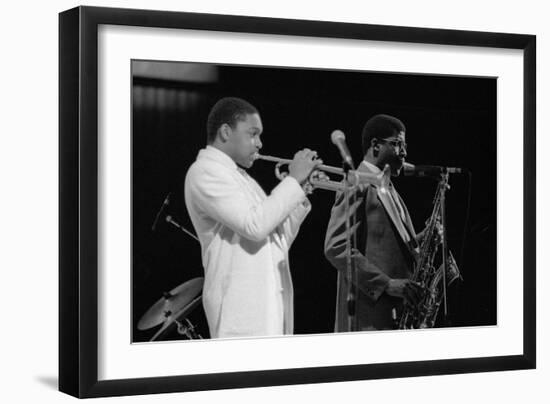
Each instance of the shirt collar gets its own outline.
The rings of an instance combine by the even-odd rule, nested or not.
[[[364,160],[360,163],[366,166],[370,171],[375,173],[376,174],[380,173],[383,170],[380,170],[380,168],[373,164],[365,160]]]
[[[205,158],[214,160],[219,163],[231,169],[237,170],[238,166],[231,157],[224,152],[217,148],[207,144],[206,148],[200,150],[197,158]]]

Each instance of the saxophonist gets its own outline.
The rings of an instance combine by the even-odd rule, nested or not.
[[[350,217],[355,217],[354,225],[350,227],[351,238],[357,241],[351,255],[357,276],[356,297],[354,306],[356,331],[393,329],[396,325],[396,320],[405,305],[416,305],[422,296],[423,289],[419,284],[409,279],[412,274],[420,240],[422,233],[416,235],[407,207],[391,183],[387,191],[374,185],[370,185],[348,191]],[[362,133],[363,160],[358,168],[358,172],[379,173],[386,165],[390,166],[392,176],[399,175],[407,154],[405,126],[400,120],[392,116],[380,114],[369,119],[364,126]],[[325,256],[338,271],[335,332],[349,331],[347,293],[349,286],[346,274],[346,233],[345,194],[341,192],[336,196],[325,238]]]

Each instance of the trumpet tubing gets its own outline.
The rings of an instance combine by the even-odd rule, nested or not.
[[[323,189],[337,192],[342,191],[346,188],[364,185],[375,185],[383,189],[387,189],[389,183],[390,171],[389,165],[379,174],[366,173],[355,170],[346,171],[342,168],[320,164],[310,175],[308,182],[315,188]],[[286,175],[281,174],[280,169],[281,166],[290,164],[292,160],[272,156],[256,154],[256,159],[276,163],[275,172],[276,177],[282,180]],[[328,173],[342,176],[341,181],[334,181],[329,179],[326,175],[320,173]]]
[[[292,159],[288,159],[280,158],[272,156],[256,154],[256,159],[264,160],[265,161],[274,162],[281,165],[288,164],[292,163]],[[329,173],[336,174],[344,175],[344,170],[341,168],[330,166],[324,165],[320,165],[315,169]]]

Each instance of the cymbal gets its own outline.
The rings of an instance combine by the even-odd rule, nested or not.
[[[194,299],[187,305],[183,309],[167,318],[161,327],[150,340],[151,341],[158,340],[166,334],[172,329],[177,326],[184,321],[187,317],[201,302],[203,296],[199,296]]]
[[[204,277],[197,277],[183,283],[169,292],[165,292],[163,297],[158,300],[141,318],[137,327],[140,330],[146,330],[164,322],[178,313],[201,293]]]

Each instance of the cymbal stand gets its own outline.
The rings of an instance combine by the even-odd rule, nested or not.
[[[185,318],[184,321],[186,324],[183,323],[178,320],[175,320],[175,321],[177,325],[177,330],[178,334],[183,335],[184,335],[190,339],[203,339],[201,335],[195,331],[196,327],[192,324],[188,318]]]

